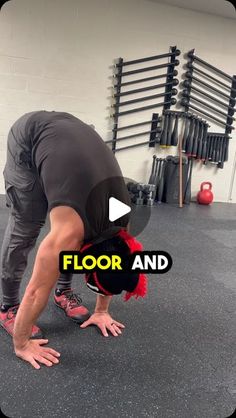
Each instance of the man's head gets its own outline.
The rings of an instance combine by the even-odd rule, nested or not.
[[[100,271],[87,273],[85,276],[88,288],[98,294],[107,295],[116,295],[122,293],[122,291],[126,291],[125,300],[129,300],[131,296],[138,298],[139,296],[144,297],[147,291],[147,280],[145,275],[135,272],[112,272],[112,273]],[[100,255],[106,252],[116,253],[117,252],[122,255],[122,258],[128,257],[131,254],[138,251],[142,251],[142,244],[139,242],[124,230],[123,230],[111,238],[97,244],[84,246],[81,250],[81,252],[86,253]]]

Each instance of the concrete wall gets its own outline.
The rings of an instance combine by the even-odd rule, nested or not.
[[[183,53],[195,47],[197,54],[230,74],[236,73],[236,57],[234,53],[236,45],[236,27],[235,20],[227,19],[177,8],[147,0],[60,0],[12,0],[4,5],[0,14],[0,169],[1,173],[5,160],[7,132],[12,123],[25,112],[42,109],[68,111],[85,121],[93,123],[104,140],[111,139],[112,123],[108,116],[110,112],[112,77],[113,72],[112,65],[115,58],[122,57],[126,60],[166,52],[170,45],[177,45]],[[228,201],[236,147],[235,134],[230,143],[229,160],[224,170],[195,166],[193,174],[193,194],[195,194],[202,180],[212,180],[216,201]],[[118,152],[117,157],[125,176],[142,181],[148,181],[153,152],[160,155],[166,153],[157,147],[154,151],[144,147]],[[129,121],[138,121],[146,115],[136,113]],[[0,193],[4,192],[2,175],[0,181]],[[233,187],[233,201],[236,201],[236,187]],[[183,56],[180,71],[184,61]]]

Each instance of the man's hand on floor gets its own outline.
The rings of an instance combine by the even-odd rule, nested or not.
[[[42,345],[47,344],[49,340],[41,339],[37,339],[33,340],[29,339],[22,347],[15,347],[15,352],[16,356],[28,362],[36,369],[40,369],[39,362],[49,367],[55,364],[59,363],[58,357],[60,357],[60,353],[56,352],[54,349],[47,347],[42,347]]]
[[[126,327],[122,324],[113,319],[112,318],[109,313],[103,312],[105,313],[97,313],[95,312],[92,316],[79,327],[84,328],[85,328],[90,325],[96,325],[101,331],[103,336],[108,337],[108,332],[106,331],[110,331],[113,336],[117,336],[122,333],[120,328],[124,328]]]

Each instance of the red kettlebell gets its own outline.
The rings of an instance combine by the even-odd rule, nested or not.
[[[199,204],[208,205],[212,203],[214,196],[211,190],[212,188],[212,184],[209,182],[203,182],[200,187],[200,190],[197,195],[197,200]],[[207,184],[208,188],[204,188]]]

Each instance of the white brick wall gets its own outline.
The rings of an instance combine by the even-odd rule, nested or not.
[[[8,129],[14,121],[24,113],[40,109],[69,111],[87,122],[93,123],[104,139],[111,139],[112,122],[109,118],[111,76],[113,72],[111,66],[115,58],[121,56],[126,60],[166,52],[170,45],[177,45],[183,52],[195,47],[198,54],[230,74],[236,73],[236,57],[233,52],[236,46],[236,29],[235,20],[206,15],[172,7],[146,0],[67,0],[23,0],[7,2],[2,9],[0,18],[0,173],[5,163],[6,141]],[[236,144],[235,135],[230,145],[230,158],[224,170],[216,171],[212,168],[194,169],[193,178],[193,191],[196,192],[201,181],[208,180],[213,182],[216,200],[227,202]],[[153,150],[142,147],[117,153],[117,157],[125,176],[143,181],[148,179],[152,160]],[[132,118],[134,122],[145,115],[134,114]],[[2,175],[0,177],[0,193],[4,192]],[[165,151],[158,148],[154,152],[165,155]],[[236,187],[234,187],[234,199],[236,202]]]
[[[27,79],[25,76],[21,76],[13,74],[1,74],[0,81],[0,89],[4,89],[9,90],[13,89],[14,90],[25,90],[27,86]]]
[[[11,60],[11,72],[14,72],[12,73],[17,75],[38,76],[43,76],[44,70],[44,65],[42,61],[38,59],[16,57],[16,58],[12,57]]]

